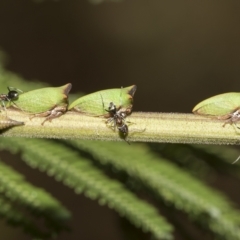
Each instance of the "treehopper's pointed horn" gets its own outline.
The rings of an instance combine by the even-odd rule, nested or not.
[[[24,122],[17,121],[9,118],[8,117],[0,116],[0,130],[3,129],[15,126],[24,125]]]
[[[11,124],[11,126],[18,126],[26,124],[24,122],[20,122],[15,120],[9,119],[9,124]]]
[[[129,92],[127,93],[133,97],[137,89],[137,87],[138,86],[134,85],[132,87],[131,85]]]
[[[63,90],[63,92],[67,97],[72,87],[72,85],[73,84],[69,83],[63,86],[62,85]]]

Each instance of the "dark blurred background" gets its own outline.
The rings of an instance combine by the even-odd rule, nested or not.
[[[190,112],[196,103],[206,98],[219,93],[239,90],[240,62],[240,16],[239,12],[240,2],[231,0],[225,1],[220,0],[216,1],[193,1],[127,0],[117,3],[108,1],[98,5],[91,4],[86,0],[63,0],[55,1],[47,0],[40,3],[29,0],[0,0],[0,48],[8,54],[8,60],[7,68],[27,79],[44,81],[56,86],[70,82],[74,85],[72,92],[83,92],[88,93],[103,89],[125,86],[136,84],[138,88],[135,98],[134,111]],[[82,196],[77,196],[71,191],[50,179],[42,174],[36,180],[35,173],[15,160],[10,161],[37,185],[44,186],[73,211],[72,227],[75,233],[71,235],[65,234],[60,239],[80,239],[84,240],[99,239],[125,239],[118,227],[119,221],[117,214],[105,208],[99,207],[97,203],[87,200]],[[10,236],[5,239],[15,239],[14,234],[19,234],[18,240],[22,232],[14,232],[4,224],[0,227],[2,236]],[[2,153],[1,158],[8,157],[7,153]],[[61,196],[63,191],[65,199]]]

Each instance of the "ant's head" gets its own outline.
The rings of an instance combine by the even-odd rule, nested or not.
[[[110,102],[109,107],[108,108],[109,112],[116,112],[116,107],[113,102]]]
[[[18,98],[19,93],[18,92],[14,90],[10,90],[7,95],[7,97],[9,100],[13,100],[17,98]]]

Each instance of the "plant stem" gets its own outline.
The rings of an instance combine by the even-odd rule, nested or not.
[[[222,144],[240,144],[240,131],[233,125],[228,124],[224,127],[222,126],[224,121],[191,114],[165,113],[136,112],[127,118],[127,123],[129,127],[129,133],[127,140],[131,142],[135,141],[144,142],[157,142],[180,143]],[[17,137],[51,138],[68,139],[81,139],[102,140],[117,141],[122,140],[118,133],[118,130],[114,131],[106,125],[105,121],[106,119],[99,117],[93,117],[78,113],[72,112],[68,112],[62,116],[51,121],[53,122],[47,122],[42,126],[41,124],[45,118],[34,118],[30,120],[28,115],[20,111],[8,109],[7,112],[8,117],[18,121],[25,122],[25,125],[11,128],[2,131],[0,136]]]

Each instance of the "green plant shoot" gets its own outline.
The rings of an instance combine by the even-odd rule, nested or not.
[[[69,105],[68,110],[75,111],[83,113],[94,116],[104,116],[106,117],[110,115],[106,108],[108,108],[110,103],[113,102],[118,110],[120,107],[128,109],[130,113],[133,105],[133,97],[137,88],[136,85],[134,85],[129,87],[124,88],[114,89],[103,90],[86,95],[76,100],[71,104]]]
[[[43,125],[46,121],[50,121],[54,118],[56,118],[60,116],[66,112],[68,104],[68,94],[71,89],[72,85],[69,83],[65,85],[60,87],[50,87],[38,89],[23,93],[19,95],[17,100],[14,101],[14,103],[10,103],[11,108],[18,109],[28,114],[33,115],[29,118],[38,117],[46,117],[42,124]]]
[[[230,123],[231,124],[240,120],[240,93],[234,92],[229,92],[231,93],[226,93],[214,96],[203,101],[196,105],[193,110],[193,113],[196,114],[207,116],[219,119],[226,120],[228,120],[224,123],[223,127],[225,124]]]

